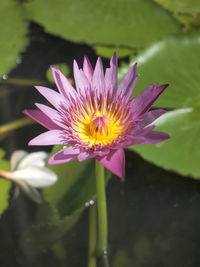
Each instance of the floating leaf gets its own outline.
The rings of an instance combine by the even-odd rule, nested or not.
[[[149,145],[141,145],[130,147],[138,152],[146,159],[157,164],[158,165],[164,167],[165,169],[177,171],[183,175],[187,176],[191,176],[198,179],[200,178],[200,141],[199,137],[200,127],[200,110],[194,110],[188,108],[184,109],[178,109],[174,111],[169,112],[160,117],[155,124],[158,126],[156,130],[168,132],[171,136],[171,138],[165,142]]]
[[[98,55],[102,57],[109,58],[111,58],[113,56],[114,52],[116,52],[119,59],[120,58],[125,57],[130,55],[136,53],[137,50],[136,49],[132,49],[116,47],[103,46],[98,45],[93,47],[95,50],[97,54]]]
[[[193,14],[188,14],[174,13],[173,16],[179,21],[181,21],[179,22],[185,25],[184,31],[185,29],[186,33],[187,31],[191,30],[192,27],[194,27],[198,29],[199,29],[200,25],[200,12],[199,14],[191,15]]]
[[[196,178],[200,178],[200,166],[199,162],[200,154],[198,138],[198,134],[200,130],[199,117],[200,119],[200,62],[199,58],[200,52],[200,35],[193,35],[185,37],[169,38],[154,45],[144,51],[132,60],[129,66],[124,65],[121,69],[120,76],[135,62],[138,62],[140,76],[137,81],[134,96],[143,90],[147,86],[152,83],[157,82],[160,84],[169,83],[170,85],[161,96],[154,106],[165,108],[185,108],[183,109],[174,111],[161,117],[157,122],[159,126],[156,130],[164,131],[170,134],[171,138],[164,142],[152,145],[146,145],[134,146],[130,148],[140,153],[146,159],[154,163],[167,169],[177,171],[184,175],[189,175]],[[162,120],[162,125],[159,124]]]
[[[200,1],[198,0],[153,0],[156,2],[161,5],[165,8],[169,10],[174,12],[189,13],[193,14],[200,13]]]
[[[0,178],[0,216],[2,215],[4,211],[8,208],[9,204],[9,195],[11,184],[11,182],[5,179]],[[2,159],[5,153],[1,148],[0,151],[0,169],[4,170],[5,171],[9,170],[10,166],[9,167],[9,162],[6,162],[8,161]]]
[[[161,38],[167,34],[173,34],[179,32],[180,26],[174,18],[167,12],[152,1],[146,0],[134,0],[130,1],[118,0],[117,2],[114,0],[107,1],[107,0],[100,1],[96,0],[92,1],[88,0],[79,0],[75,1],[71,0],[61,0],[57,1],[51,0],[48,1],[48,9],[46,0],[35,0],[29,3],[23,5],[26,7],[28,18],[44,26],[46,31],[55,34],[62,36],[64,38],[78,42],[84,42],[92,44],[122,45],[129,48],[130,47],[143,46],[153,41]]]
[[[150,84],[157,82],[160,84],[164,84],[169,83],[170,85],[156,102],[154,106],[156,107],[171,108],[177,108],[195,106],[200,106],[200,62],[199,58],[200,52],[200,35],[194,35],[176,37],[172,38],[168,38],[151,46],[136,57],[132,58],[129,65],[125,64],[121,67],[119,75],[120,79],[135,62],[138,62],[138,71],[140,75],[137,81],[135,90],[134,91],[134,97]]]
[[[23,15],[23,11],[21,7],[17,1],[9,0],[1,1],[0,15],[1,19],[0,36],[0,78],[4,74],[10,71],[10,69],[14,67],[19,56],[20,52],[22,52],[25,46],[26,42],[26,36],[25,38],[27,27],[27,23],[24,19]]]

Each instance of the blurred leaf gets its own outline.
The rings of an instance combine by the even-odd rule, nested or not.
[[[11,184],[11,182],[5,179],[0,178],[0,216],[2,215],[4,211],[8,208],[9,204],[9,195]],[[8,171],[10,167],[9,162],[5,160],[2,159],[5,153],[1,148],[0,151],[0,169],[5,170],[3,171]]]
[[[61,214],[64,216],[72,214],[75,210],[81,207],[94,196],[95,192],[95,175],[94,162],[93,160],[89,160],[81,162],[81,163],[76,160],[65,164],[53,165],[48,167],[55,172],[58,176],[58,180],[56,184],[43,190],[45,200],[49,203],[54,206],[59,210],[59,214]]]
[[[38,215],[38,219],[35,224],[33,224],[31,228],[26,232],[25,233],[23,237],[23,245],[31,247],[31,252],[32,254],[36,254],[50,247],[56,242],[60,240],[74,225],[77,221],[82,213],[83,209],[83,208],[75,210],[73,214],[69,216],[65,216],[65,218],[64,219],[60,219],[59,220],[57,211],[53,207],[48,204],[44,203],[39,207],[39,211],[40,217]],[[46,212],[42,213],[41,214],[41,209]],[[44,217],[47,216],[46,218]]]
[[[138,62],[138,72],[141,74],[136,83],[136,87],[134,91],[134,97],[141,92],[144,88],[153,83],[157,82],[160,84],[164,84],[169,83],[170,85],[160,97],[154,105],[155,107],[172,108],[191,107],[200,106],[200,62],[199,58],[200,52],[200,35],[192,35],[168,38],[151,46],[142,52],[136,57],[132,58],[129,64],[124,64],[119,71],[119,76],[120,80],[122,77],[135,62]]]
[[[0,178],[0,216],[2,215],[4,211],[8,208],[9,204],[9,196],[10,198],[9,194],[11,185],[11,182],[7,180],[3,179]],[[0,163],[1,165],[1,161]]]
[[[172,170],[177,171],[182,175],[191,176],[198,179],[200,178],[200,141],[199,137],[200,127],[200,109],[194,110],[188,108],[184,109],[177,109],[177,110],[168,112],[158,119],[154,124],[158,126],[156,130],[160,131],[164,131],[170,134],[171,138],[167,141],[155,144],[149,145],[140,145],[129,147],[140,154],[144,158],[168,170]]]
[[[48,9],[46,0],[37,0],[23,5],[26,7],[28,18],[44,26],[46,31],[61,36],[66,39],[72,40],[78,42],[85,42],[91,44],[100,45],[104,44],[111,45],[121,45],[131,47],[141,47],[153,41],[161,38],[167,34],[173,34],[179,32],[180,26],[174,18],[167,12],[152,1],[146,0],[120,0],[116,1],[112,0],[109,1],[105,0],[100,1],[96,0],[92,1],[88,0],[79,0],[75,1],[71,0],[61,0],[57,1],[51,0],[48,1]]]
[[[90,159],[82,162],[75,160],[68,163],[55,165],[49,165],[48,167],[57,174],[58,180],[52,187],[48,187],[43,190],[44,198],[52,206],[57,208],[61,216],[71,215],[75,210],[85,206],[85,203],[91,200],[94,196],[96,191],[95,172],[95,168],[94,159]],[[110,171],[105,171],[106,178],[110,177]],[[61,146],[56,146],[53,151],[53,153],[61,148]]]
[[[36,222],[29,231],[26,239],[32,247],[33,253],[37,253],[39,249],[50,247],[71,229],[77,221],[85,208],[85,203],[94,198],[96,190],[95,175],[95,170],[94,159],[81,162],[81,163],[76,160],[68,163],[55,165],[49,165],[48,167],[58,175],[58,181],[53,186],[43,189],[43,195],[46,202],[39,206],[37,212]],[[63,146],[55,146],[53,150],[52,154],[61,149]],[[109,178],[110,172],[106,171],[106,178]]]
[[[200,13],[200,1],[198,0],[153,0],[163,6],[165,8],[171,11],[176,12],[189,13],[193,14]]]
[[[194,14],[196,15],[187,14],[175,13],[173,14],[175,18],[183,24],[185,25],[185,28],[184,29],[186,32],[192,29],[192,27],[198,29],[199,29],[200,25],[200,14]]]
[[[0,36],[0,78],[4,74],[10,71],[16,64],[16,62],[24,48],[26,43],[26,37],[25,37],[27,29],[27,23],[24,19],[23,15],[23,11],[21,7],[17,1],[9,0],[1,1],[0,15],[1,19]]]
[[[66,76],[68,76],[70,71],[69,66],[68,68],[67,64],[63,63],[58,63],[60,64],[53,64],[53,66],[57,68]],[[52,73],[51,68],[48,68],[47,72],[46,70],[46,77],[49,82],[54,83],[54,81]]]
[[[120,249],[122,250],[118,250],[114,257],[112,266],[117,267],[128,267],[132,266],[133,262],[129,255],[128,254],[126,250]],[[135,265],[133,266],[135,267]]]
[[[131,49],[118,47],[114,47],[102,46],[98,45],[93,47],[95,50],[97,55],[102,56],[100,57],[111,58],[113,56],[114,52],[116,52],[119,59],[120,58],[125,57],[130,55],[136,53],[137,50],[135,49]]]

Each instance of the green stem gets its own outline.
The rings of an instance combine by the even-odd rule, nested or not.
[[[39,84],[45,86],[49,85],[50,84],[44,81],[30,80],[23,79],[13,78],[9,78],[5,80],[0,80],[0,84],[12,84],[24,86],[33,86]]]
[[[89,237],[88,260],[88,267],[96,267],[96,259],[95,255],[96,245],[96,204],[94,204],[90,206],[89,211]]]
[[[107,249],[107,231],[108,233],[107,226],[107,211],[106,198],[105,185],[104,172],[104,168],[96,159],[96,184],[97,198],[98,218],[98,235],[97,252],[98,256],[102,256]]]
[[[16,129],[20,128],[24,126],[29,125],[34,123],[34,121],[28,117],[24,117],[24,118],[16,120],[12,122],[10,122],[1,126],[0,127],[0,134],[3,134]]]

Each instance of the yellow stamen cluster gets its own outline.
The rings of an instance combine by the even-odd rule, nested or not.
[[[93,102],[91,106],[91,102],[87,101],[86,105],[81,105],[75,108],[72,113],[72,125],[73,133],[81,142],[84,145],[95,148],[99,145],[106,146],[113,143],[120,137],[124,135],[128,126],[127,111],[126,107],[123,109],[116,103],[113,104],[106,109],[105,101],[102,100],[99,104]]]

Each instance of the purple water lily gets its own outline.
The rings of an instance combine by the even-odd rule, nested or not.
[[[168,134],[162,132],[154,131],[155,126],[150,124],[166,111],[160,109],[149,111],[152,105],[168,85],[157,86],[157,84],[152,84],[136,97],[130,100],[137,77],[137,64],[133,65],[117,87],[117,70],[118,66],[116,53],[110,60],[110,68],[106,69],[105,76],[104,74],[102,62],[99,56],[94,71],[88,58],[84,57],[83,69],[80,69],[74,60],[74,75],[76,91],[67,79],[58,69],[51,67],[54,79],[58,89],[59,93],[51,89],[39,86],[34,87],[52,104],[53,108],[42,104],[36,103],[38,110],[25,110],[24,113],[48,129],[49,130],[41,134],[30,141],[28,145],[71,145],[65,147],[56,153],[49,159],[48,164],[54,164],[65,163],[77,159],[81,161],[91,158],[97,159],[102,165],[121,178],[125,177],[125,156],[123,148],[129,146],[140,144],[150,144],[160,142],[169,138]]]

